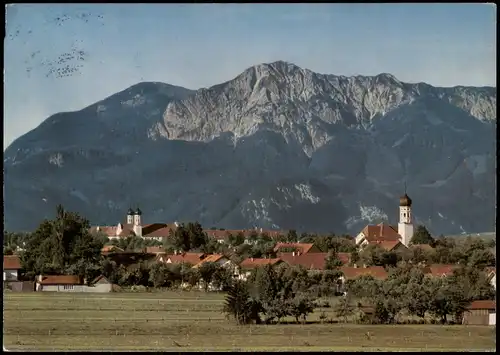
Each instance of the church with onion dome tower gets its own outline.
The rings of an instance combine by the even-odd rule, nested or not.
[[[412,201],[406,193],[406,186],[405,189],[405,193],[399,200],[399,222],[397,227],[389,225],[385,223],[381,223],[377,225],[368,225],[355,237],[356,245],[363,247],[369,244],[378,244],[388,251],[398,247],[408,247],[412,239],[414,232],[414,227],[412,221]]]

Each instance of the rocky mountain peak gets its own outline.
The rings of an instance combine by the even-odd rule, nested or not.
[[[4,153],[6,223],[13,228],[27,228],[26,221],[35,223],[46,217],[49,204],[63,203],[68,209],[80,211],[95,223],[116,224],[131,203],[144,204],[148,223],[197,220],[204,225],[228,228],[263,227],[314,231],[357,232],[366,224],[386,220],[397,224],[398,187],[406,181],[414,201],[415,223],[427,225],[434,233],[482,232],[494,228],[496,88],[455,87],[441,88],[422,83],[406,83],[385,72],[374,76],[350,76],[319,74],[284,61],[253,65],[231,80],[208,88],[194,91],[157,82],[140,83],[102,100],[80,111],[53,115],[38,127],[15,141]]]

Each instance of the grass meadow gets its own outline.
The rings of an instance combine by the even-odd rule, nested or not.
[[[87,294],[55,293],[18,293],[4,292],[4,349],[11,351],[87,351],[194,351],[439,351],[496,350],[494,327],[482,326],[398,325],[365,325],[319,322],[319,315],[323,310],[330,320],[335,318],[332,308],[318,309],[308,317],[308,321],[318,322],[311,324],[293,324],[237,326],[220,312],[225,298],[221,293],[181,292]]]

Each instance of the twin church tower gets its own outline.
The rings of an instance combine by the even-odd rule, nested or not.
[[[136,236],[142,237],[142,224],[141,220],[142,212],[138,207],[134,212],[130,207],[127,213],[127,225],[132,225],[133,230]]]

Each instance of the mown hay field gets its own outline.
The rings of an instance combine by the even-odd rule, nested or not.
[[[318,321],[314,324],[293,324],[237,326],[220,312],[225,296],[215,293],[191,292],[163,292],[159,293],[66,294],[60,293],[4,293],[4,348],[8,350],[40,351],[85,350],[120,351],[140,350],[145,351],[360,351],[428,351],[491,350],[496,349],[494,328],[485,326],[397,325],[368,325],[319,323],[319,309],[308,317],[308,321]],[[328,319],[334,318],[332,308],[325,308]]]

